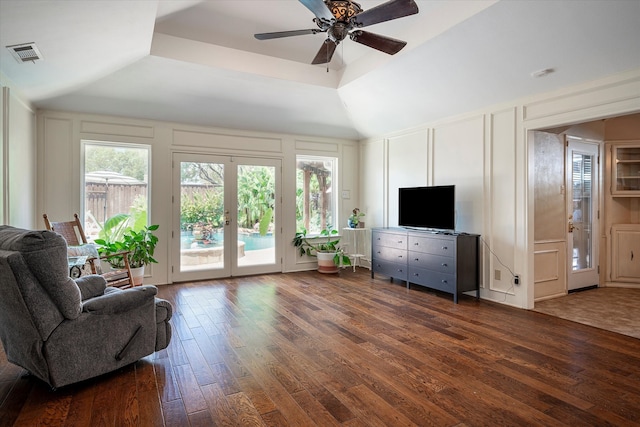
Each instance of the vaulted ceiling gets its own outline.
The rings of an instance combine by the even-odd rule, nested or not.
[[[640,0],[452,1],[417,0],[419,14],[370,26],[367,31],[407,41],[407,46],[394,57],[346,39],[339,45],[329,66],[309,64],[325,39],[325,33],[261,41],[254,39],[254,33],[315,28],[310,10],[297,0],[126,0],[0,0],[0,71],[35,107],[142,118],[229,128],[356,139],[379,136],[480,107],[640,68]],[[34,42],[44,59],[20,64],[4,46]],[[361,0],[365,11],[384,1]],[[543,77],[534,77],[531,73],[548,68],[554,71]]]

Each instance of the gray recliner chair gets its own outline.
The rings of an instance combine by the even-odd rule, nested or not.
[[[30,231],[8,226],[0,226],[0,338],[9,361],[25,369],[54,388],[60,387],[94,377],[120,368],[168,346],[171,338],[172,305],[167,301],[155,297],[157,290],[156,286],[145,285],[124,290],[106,286],[106,281],[100,275],[90,275],[74,280],[69,277],[66,241],[53,231]]]

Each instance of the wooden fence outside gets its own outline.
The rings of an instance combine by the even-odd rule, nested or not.
[[[85,190],[85,221],[88,225],[92,222],[91,217],[101,224],[110,217],[118,213],[128,213],[136,198],[141,197],[147,198],[147,184],[111,184],[107,185],[102,183],[87,183]],[[204,195],[215,187],[211,185],[183,184],[181,189],[182,197],[192,198],[195,194]]]

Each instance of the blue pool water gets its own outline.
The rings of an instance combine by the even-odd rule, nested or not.
[[[274,235],[269,234],[262,236],[258,233],[253,234],[238,234],[238,240],[245,243],[245,250],[256,250],[272,248],[274,247]],[[223,242],[223,233],[214,233],[212,236],[212,242],[205,247],[211,247],[222,246]],[[192,236],[188,235],[181,235],[181,248],[191,248],[194,241]]]

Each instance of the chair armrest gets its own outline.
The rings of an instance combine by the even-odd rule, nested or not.
[[[106,288],[106,280],[102,276],[98,275],[86,275],[88,276],[83,276],[75,280],[75,281],[81,292],[81,300],[84,301],[88,299],[103,295]]]
[[[122,251],[118,252],[112,253],[105,255],[100,255],[99,258],[108,262],[108,259],[116,257],[122,257],[127,260],[129,259],[125,256],[131,252],[129,251]]]
[[[154,298],[157,293],[157,288],[152,285],[145,285],[123,290],[113,288],[112,292],[107,293],[101,296],[96,297],[83,302],[82,311],[91,314],[104,315],[122,313],[138,308],[149,300],[154,301]]]

